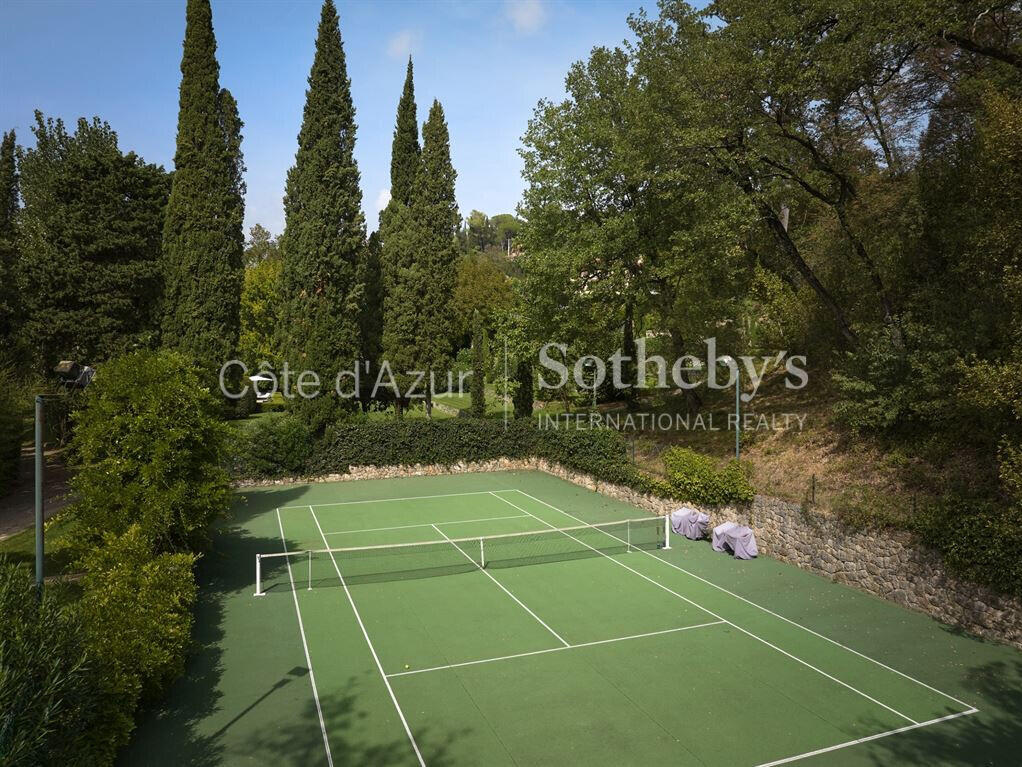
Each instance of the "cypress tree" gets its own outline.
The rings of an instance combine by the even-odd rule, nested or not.
[[[412,201],[412,213],[417,225],[415,229],[415,251],[421,277],[418,312],[419,324],[416,345],[419,369],[443,376],[452,363],[454,316],[452,301],[457,275],[458,245],[457,240],[460,218],[455,197],[456,174],[450,158],[449,134],[442,107],[438,101],[434,101],[423,129],[423,148]],[[427,395],[427,412],[432,407]]]
[[[413,66],[411,57],[409,57],[404,86],[398,106],[397,117],[392,146],[391,169],[391,199],[406,205],[410,204],[418,170],[420,151],[417,118],[417,110],[414,93]]]
[[[291,367],[316,370],[324,383],[321,391],[333,393],[333,378],[341,368],[350,369],[359,356],[362,343],[361,314],[364,290],[359,281],[360,262],[365,251],[365,222],[361,207],[360,175],[353,155],[356,131],[355,116],[336,9],[332,0],[323,3],[294,167],[288,172],[285,200],[285,230],[281,244],[283,259],[284,350]],[[326,418],[329,410],[322,396],[314,409]]]
[[[473,416],[482,418],[485,414],[485,335],[481,313],[477,309],[473,313],[472,340],[472,364],[471,399],[471,412]]]
[[[361,262],[359,282],[364,286],[364,300],[361,315],[361,339],[362,358],[374,366],[379,362],[382,342],[383,308],[383,283],[381,257],[381,240],[379,232],[373,232],[369,237]]]
[[[188,0],[182,62],[175,169],[163,232],[164,294],[162,341],[165,346],[178,349],[201,365],[213,387],[221,364],[235,356],[239,334],[239,309],[243,275],[243,195],[240,121],[234,98],[219,86],[219,71],[209,0]]]
[[[530,418],[533,413],[533,370],[531,360],[526,357],[522,357],[516,363],[514,375],[516,386],[513,398],[514,414],[515,418]]]
[[[12,346],[17,314],[17,293],[15,286],[17,251],[17,219],[19,203],[18,177],[15,157],[16,137],[14,131],[4,132],[0,150],[0,354],[9,352]]]
[[[418,308],[423,275],[416,257],[416,223],[411,210],[412,193],[420,164],[420,152],[412,61],[409,57],[404,86],[398,106],[392,146],[391,171],[391,200],[380,216],[381,271],[383,278],[383,326],[381,342],[382,358],[390,364],[396,382],[404,393],[411,380],[402,372],[416,369],[416,346],[419,324]],[[400,397],[394,402],[398,415],[402,414],[406,402]]]

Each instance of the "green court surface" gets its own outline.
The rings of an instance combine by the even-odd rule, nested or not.
[[[230,525],[202,566],[203,591],[196,626],[197,652],[166,702],[147,712],[122,764],[416,765],[779,765],[1017,765],[1022,734],[1022,653],[958,633],[921,615],[766,558],[742,562],[673,535],[667,550],[656,541],[661,522],[636,509],[539,472],[506,472],[274,487],[240,494]],[[431,545],[355,551],[321,551],[426,541]],[[625,526],[558,531],[619,520],[638,520]],[[279,555],[261,558],[259,595],[256,584],[256,554]]]

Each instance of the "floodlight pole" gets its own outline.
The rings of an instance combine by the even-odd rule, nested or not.
[[[735,411],[736,415],[735,430],[735,458],[737,461],[740,457],[740,394],[741,390],[740,383],[740,366],[736,364],[735,399]]]
[[[44,412],[44,397],[38,394],[35,399],[35,422],[34,426],[35,450],[34,458],[35,462],[35,570],[36,585],[38,597],[42,599],[44,583],[44,508],[43,488],[44,484],[44,446],[43,442]]]

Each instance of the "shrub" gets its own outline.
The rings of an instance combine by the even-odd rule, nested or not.
[[[81,466],[71,485],[77,498],[70,513],[81,524],[84,545],[99,543],[105,533],[124,534],[136,522],[156,550],[181,550],[207,545],[211,521],[226,512],[230,495],[226,466],[229,430],[218,418],[220,404],[201,386],[195,370],[177,352],[138,351],[104,364],[85,393],[84,406],[74,413],[75,431],[71,445]]]
[[[101,672],[98,699],[102,712],[103,725],[89,733],[90,748],[99,763],[111,763],[118,748],[125,744],[134,726],[134,715],[140,700],[153,698],[183,671],[192,625],[191,609],[195,601],[197,589],[192,569],[196,556],[184,553],[154,553],[147,536],[137,523],[121,535],[107,534],[100,546],[85,554],[81,561],[85,574],[82,582],[83,594],[75,609],[80,614],[84,639]]]
[[[292,415],[283,415],[262,418],[243,434],[239,457],[241,473],[249,476],[276,477],[302,474],[313,449],[313,441],[310,429],[305,422]]]
[[[663,455],[671,494],[680,499],[711,505],[716,505],[734,502],[747,502],[753,499],[754,491],[740,463],[734,459],[719,470],[712,459],[686,448],[672,448]]]
[[[1022,517],[1022,507],[1004,505],[996,502],[986,503],[964,503],[956,498],[949,497],[940,503],[925,509],[915,517],[913,527],[923,542],[940,551],[950,570],[965,578],[1017,597],[1022,597]]]
[[[17,476],[20,457],[20,450],[23,433],[22,415],[13,392],[14,383],[10,376],[0,370],[0,496],[5,494]]]
[[[73,611],[59,604],[50,589],[39,602],[29,570],[0,558],[0,692],[0,763],[11,766],[68,765],[93,763],[81,742],[82,734],[103,725],[95,692],[99,682],[97,671],[82,636],[82,626]]]

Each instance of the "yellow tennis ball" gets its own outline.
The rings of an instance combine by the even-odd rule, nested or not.
[[[404,667],[406,670],[410,668],[410,666],[409,664],[405,664]]]

